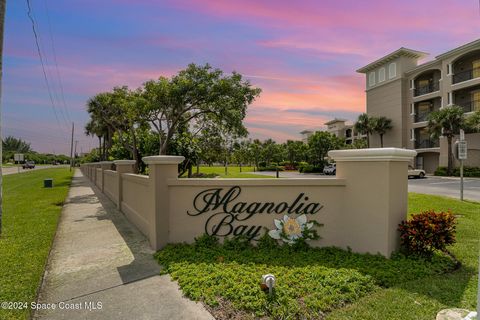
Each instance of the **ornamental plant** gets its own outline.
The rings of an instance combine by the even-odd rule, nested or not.
[[[456,219],[454,215],[450,212],[437,212],[430,210],[412,216],[409,220],[404,221],[400,224],[398,229],[400,233],[402,247],[409,253],[430,257],[435,250],[439,250],[453,257],[446,247],[455,243]]]

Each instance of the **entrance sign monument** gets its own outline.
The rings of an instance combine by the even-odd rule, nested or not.
[[[184,158],[180,156],[153,156],[142,158],[149,167],[149,176],[133,174],[134,160],[124,160],[85,164],[81,166],[82,172],[104,193],[115,203],[120,211],[147,236],[153,249],[158,250],[168,243],[193,242],[195,238],[205,233],[222,238],[243,235],[255,241],[265,234],[277,239],[292,243],[302,230],[312,228],[315,223],[323,226],[317,230],[321,239],[310,241],[311,246],[334,246],[351,249],[356,252],[379,253],[387,257],[399,247],[398,225],[407,216],[407,167],[417,152],[411,150],[392,148],[341,150],[330,151],[329,156],[337,163],[337,176],[332,178],[304,179],[196,179],[178,178],[178,165]]]

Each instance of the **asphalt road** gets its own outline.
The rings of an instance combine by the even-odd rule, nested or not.
[[[409,192],[413,192],[446,196],[459,199],[460,195],[460,178],[454,177],[442,177],[428,176],[423,179],[409,179]],[[474,201],[480,202],[480,178],[464,178],[464,199]]]
[[[460,195],[460,178],[452,177],[442,177],[428,176],[423,179],[408,179],[408,188],[409,192],[446,196],[459,199]],[[464,199],[474,201],[480,202],[480,178],[464,178]],[[279,172],[279,178],[327,178],[327,177],[331,178],[333,176],[325,176],[321,174],[303,174],[296,172]],[[255,174],[275,176],[275,172],[256,172]]]
[[[27,172],[33,170],[38,170],[51,168],[64,167],[68,167],[68,165],[44,165],[40,166],[35,166],[35,168],[33,169],[25,169],[25,170],[20,167],[20,169],[17,168],[19,167],[2,167],[2,174],[5,175],[15,174],[20,173]]]

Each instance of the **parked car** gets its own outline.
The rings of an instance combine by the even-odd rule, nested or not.
[[[334,163],[324,167],[323,172],[326,175],[335,175],[336,173],[336,163]]]
[[[411,166],[409,166],[408,169],[408,178],[424,178],[425,176],[425,171],[421,169],[415,169]]]
[[[33,161],[27,161],[22,165],[23,169],[34,169],[35,167],[35,162]]]

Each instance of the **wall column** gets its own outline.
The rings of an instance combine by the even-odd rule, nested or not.
[[[344,214],[348,219],[339,223],[342,227],[339,231],[342,239],[348,239],[349,243],[345,243],[344,247],[349,246],[356,252],[377,252],[385,256],[390,256],[392,252],[398,249],[400,244],[400,238],[397,229],[402,220],[407,219],[408,207],[408,165],[415,155],[417,151],[397,148],[374,148],[370,149],[334,150],[329,152],[329,156],[336,161],[336,177],[347,181],[344,196],[344,212],[350,214]],[[338,219],[343,219],[339,215]]]
[[[154,243],[150,243],[154,250],[158,250],[164,247],[169,242],[169,219],[170,211],[169,200],[168,179],[177,179],[178,175],[178,165],[184,160],[184,156],[164,156],[154,156],[144,157],[142,160],[149,166],[150,186],[152,190],[153,199],[152,200],[155,213],[154,234],[156,235]]]
[[[102,170],[102,182],[100,187],[103,194],[104,190],[104,181],[105,177],[104,172],[106,170],[111,170],[113,166],[113,161],[103,161],[99,163]]]
[[[116,193],[116,197],[118,200],[117,205],[117,209],[121,211],[122,195],[122,174],[125,173],[134,173],[134,166],[136,162],[135,160],[115,160],[113,162],[116,168],[117,176],[117,182],[116,184],[117,188]]]

